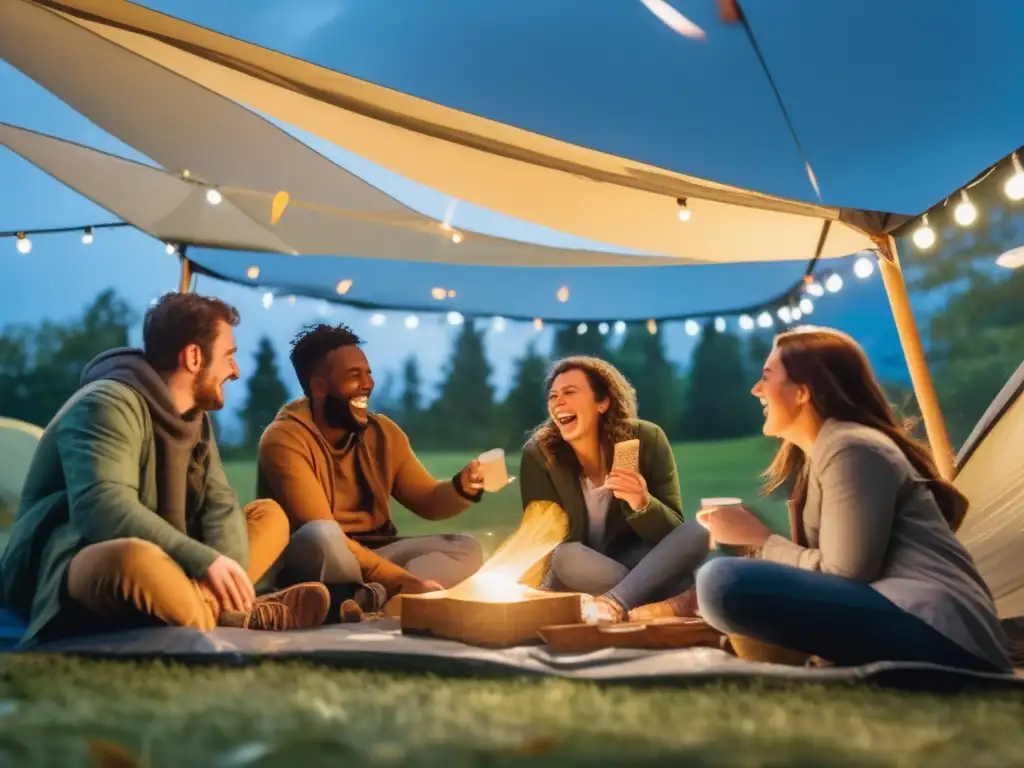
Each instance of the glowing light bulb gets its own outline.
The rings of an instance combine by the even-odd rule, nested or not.
[[[791,318],[793,322],[797,321],[801,319],[803,315],[802,311],[798,308],[792,308],[790,312]]]
[[[739,326],[742,330],[747,331],[751,331],[755,327],[755,323],[752,317],[748,315],[744,314],[739,317]]]
[[[381,326],[385,324],[386,320],[386,315],[379,313],[374,313],[370,318],[370,323],[375,326]]]
[[[678,210],[677,215],[680,222],[685,222],[689,221],[692,215],[691,211],[687,206],[687,202],[685,198],[677,198]]]
[[[652,335],[656,334],[658,330],[657,322],[653,319],[649,319],[646,324],[646,327],[649,333]]]
[[[457,231],[453,231],[451,235],[451,239],[453,243],[458,244],[463,241],[463,235]]]
[[[828,292],[833,293],[837,293],[843,286],[843,278],[839,275],[834,273],[828,277],[825,282],[825,287]]]
[[[260,270],[258,266],[254,265],[247,268],[246,274],[248,278],[253,280],[257,279],[260,275]]]
[[[978,214],[977,209],[968,197],[964,190],[961,194],[961,201],[954,210],[954,217],[956,221],[960,226],[965,227],[969,226],[975,222]]]
[[[262,304],[265,309],[269,309],[273,306],[274,297],[272,293],[268,292],[263,294],[262,299]]]
[[[626,330],[626,322],[619,320],[614,325],[614,332],[619,335],[623,334]]]
[[[221,203],[223,198],[221,193],[216,189],[211,188],[207,190],[206,195],[206,199],[209,204],[213,205],[217,205]]]
[[[455,298],[456,294],[455,290],[448,290],[447,294],[448,298]]]
[[[781,306],[777,311],[777,315],[780,320],[785,323],[790,323],[792,320],[792,316],[790,308],[787,306]]]
[[[30,253],[32,249],[32,241],[23,233],[18,233],[16,237],[16,247],[19,253],[26,255]]]
[[[507,327],[507,323],[505,318],[499,316],[493,319],[493,326],[495,331],[500,333],[505,331]]]
[[[587,333],[588,327],[586,323],[579,323],[577,326],[577,331],[578,335],[583,335]]]
[[[539,318],[535,318],[533,321],[533,326],[536,331],[542,331],[544,326],[543,320]]]
[[[165,249],[167,255],[173,255],[176,253],[176,249],[174,245],[170,244],[166,244]]]
[[[564,303],[568,301],[569,297],[569,290],[567,286],[562,286],[557,290],[556,296],[560,302]]]
[[[823,296],[825,291],[821,283],[814,281],[808,284],[807,283],[806,291],[810,296],[817,297]]]
[[[715,331],[721,333],[726,330],[726,322],[725,318],[721,317],[717,317],[714,321],[714,327]]]
[[[854,265],[854,273],[857,278],[861,279],[865,279],[869,277],[873,274],[875,267],[873,260],[869,257],[865,256],[861,256],[856,261]]]
[[[770,328],[773,324],[773,320],[771,314],[766,311],[760,314],[757,319],[757,325],[762,328]]]
[[[1024,199],[1024,170],[1016,153],[1012,154],[1012,163],[1014,170],[1013,175],[1008,178],[1004,185],[1004,194],[1012,201],[1019,201]]]
[[[450,325],[457,325],[461,324],[464,320],[463,316],[458,311],[452,311],[447,314],[447,320]]]
[[[94,236],[92,227],[87,227],[84,232],[82,236],[82,243],[85,245],[91,245],[94,241]]]
[[[935,244],[936,238],[935,232],[928,223],[928,218],[927,214],[923,217],[921,226],[914,231],[912,238],[916,246],[922,250],[926,250],[930,248]]]
[[[808,315],[812,314],[814,310],[814,306],[813,301],[809,298],[805,297],[800,300],[799,304],[799,308],[803,315]]]
[[[684,328],[687,335],[694,336],[698,334],[700,330],[700,327],[697,321],[692,319],[687,319],[684,324]]]
[[[337,283],[335,290],[337,294],[341,295],[345,295],[351,288],[354,282],[350,279],[343,279]]]
[[[1018,246],[1000,255],[996,260],[996,264],[1001,267],[1008,269],[1016,269],[1024,266],[1024,246]]]
[[[431,294],[432,298],[436,300],[441,301],[445,299],[447,294],[446,290],[440,287],[435,287],[431,289]]]
[[[404,320],[404,325],[406,329],[412,330],[417,328],[419,324],[419,318],[414,315],[408,315]]]
[[[601,322],[598,327],[598,330],[601,335],[607,335],[609,331],[609,324],[606,322]]]

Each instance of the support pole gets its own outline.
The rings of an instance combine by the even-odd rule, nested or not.
[[[874,238],[880,252],[879,266],[881,274],[910,374],[915,395],[922,415],[927,436],[939,474],[944,480],[952,481],[955,471],[955,457],[927,363],[918,327],[910,305],[905,281],[901,268],[894,238],[889,235]]]
[[[186,255],[186,250],[184,245],[180,250],[181,274],[179,292],[186,293],[190,291],[192,275],[191,266],[190,262]]]

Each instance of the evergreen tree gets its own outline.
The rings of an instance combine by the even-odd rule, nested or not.
[[[418,358],[414,355],[409,355],[403,363],[402,372],[402,388],[396,411],[396,417],[400,426],[413,441],[419,438],[423,421],[422,392],[422,380],[419,369]]]
[[[270,339],[265,336],[260,338],[254,357],[256,367],[246,383],[247,399],[240,413],[243,424],[243,445],[248,448],[256,447],[264,431],[288,399],[288,391],[281,378],[276,359],[276,352]]]
[[[511,450],[521,448],[531,430],[541,424],[547,417],[546,395],[543,388],[547,372],[547,360],[537,352],[535,343],[530,341],[523,357],[516,361],[516,368],[513,378],[513,383],[504,403],[504,425],[508,438],[506,448]]]
[[[746,343],[748,364],[748,368],[753,376],[752,382],[761,375],[764,363],[771,351],[772,347],[773,337],[769,334],[755,331],[749,335]]]
[[[740,339],[729,332],[717,332],[710,320],[704,326],[701,338],[693,353],[682,417],[683,439],[690,441],[726,439],[757,434],[763,422],[757,401],[749,394],[754,381],[749,378],[748,368],[745,364]]]
[[[490,444],[496,437],[494,389],[489,380],[493,372],[484,351],[484,334],[476,328],[472,320],[467,319],[463,324],[454,345],[452,356],[447,364],[443,383],[437,400],[431,408],[431,430],[430,441],[436,443],[437,447],[449,449],[477,449]]]
[[[559,327],[555,332],[552,350],[552,357],[556,360],[564,357],[576,355],[585,355],[610,360],[611,352],[606,337],[598,332],[598,323],[586,323],[587,329],[583,334],[578,333],[578,324],[572,324]]]
[[[666,355],[662,333],[651,334],[644,326],[629,326],[622,344],[615,356],[615,364],[636,389],[640,417],[658,424],[671,438],[677,430],[678,414],[681,408],[681,392],[677,387],[676,373]]]

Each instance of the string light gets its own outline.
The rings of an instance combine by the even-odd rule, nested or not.
[[[25,233],[19,232],[16,236],[16,248],[20,254],[26,255],[30,253],[32,249],[32,242]]]
[[[262,304],[264,308],[269,310],[273,306],[274,297],[272,293],[268,292],[263,294],[262,299]]]
[[[805,297],[800,300],[799,304],[799,308],[803,315],[809,315],[813,313],[814,309],[814,303],[809,297]]]
[[[837,293],[843,286],[843,280],[841,276],[835,273],[828,275],[825,281],[825,289],[831,293]]]
[[[912,237],[915,244],[920,250],[928,250],[935,244],[936,240],[935,232],[929,224],[928,219],[928,214],[925,214],[922,219],[922,224],[919,228],[915,230]]]
[[[451,239],[453,243],[458,244],[463,241],[463,235],[457,231],[453,231],[451,235]]]
[[[447,294],[446,290],[440,287],[435,287],[431,289],[431,295],[433,299],[440,301],[444,300],[446,298]]]
[[[458,325],[462,324],[464,320],[463,316],[458,311],[452,311],[447,314],[447,322],[451,325]]]
[[[583,335],[587,333],[588,327],[586,323],[581,322],[577,326],[577,335]]]
[[[219,205],[222,201],[223,197],[219,190],[211,188],[206,191],[206,200],[211,205]]]
[[[507,327],[507,323],[505,318],[499,316],[493,319],[493,326],[495,331],[500,333],[505,331]]]
[[[563,285],[557,290],[556,296],[559,301],[563,303],[567,302],[569,298],[569,291],[568,287]]]
[[[449,289],[447,294],[448,298],[455,298],[456,296],[456,292],[457,291]]]
[[[697,321],[692,319],[687,319],[684,324],[684,329],[688,336],[696,336],[700,330],[700,326]]]
[[[954,210],[954,219],[960,226],[965,227],[972,225],[976,221],[978,213],[976,208],[969,198],[965,190],[961,192],[961,201]]]
[[[818,298],[824,295],[825,290],[821,283],[812,279],[806,286],[805,290],[807,294],[813,297]]]
[[[343,279],[337,283],[335,289],[337,294],[342,295],[346,295],[353,285],[353,281],[350,279]]]
[[[789,306],[784,305],[778,309],[777,314],[778,318],[783,322],[788,324],[788,323],[792,322],[792,314],[791,310]]]
[[[91,245],[94,241],[94,235],[92,227],[86,227],[82,236],[81,240],[84,245]]]
[[[740,316],[738,321],[740,329],[744,331],[751,331],[755,327],[755,323],[753,319],[750,315],[745,314]]]
[[[869,277],[873,274],[875,267],[874,260],[867,256],[861,256],[855,262],[853,270],[856,277],[860,279],[865,279]]]
[[[255,265],[250,265],[246,271],[246,275],[249,279],[254,280],[258,279],[260,275],[260,271],[259,267]]]
[[[655,335],[658,330],[658,326],[657,322],[653,319],[649,319],[646,324],[646,328],[651,335]]]
[[[1000,255],[996,260],[996,264],[1002,268],[1011,269],[1017,269],[1024,265],[1024,246],[1018,246]]]
[[[619,320],[614,324],[614,330],[615,334],[620,335],[626,332],[626,322]]]
[[[1012,201],[1019,201],[1024,199],[1024,170],[1016,152],[1011,155],[1011,162],[1014,169],[1014,173],[1007,180],[1004,185],[1004,194]]]
[[[539,331],[543,330],[544,326],[543,320],[539,318],[535,318],[533,321],[533,326],[536,331]]]
[[[165,251],[167,255],[174,255],[176,252],[176,247],[169,243],[165,245]]]
[[[766,311],[759,314],[757,320],[757,325],[762,328],[770,328],[773,324],[773,320],[771,314]]]
[[[603,336],[608,334],[609,330],[609,324],[606,322],[601,322],[598,327],[599,334]]]
[[[716,332],[721,333],[726,330],[726,321],[724,317],[716,317],[714,321],[714,328]]]
[[[378,326],[383,326],[386,322],[386,316],[381,313],[374,313],[370,318],[371,325]]]
[[[692,212],[688,207],[686,198],[677,198],[678,210],[678,219],[682,222],[688,222],[692,216]]]
[[[415,315],[407,315],[404,320],[404,324],[405,328],[411,330],[416,329],[419,325],[419,318]]]

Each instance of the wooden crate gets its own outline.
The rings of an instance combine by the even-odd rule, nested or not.
[[[562,625],[546,626],[539,629],[539,634],[545,643],[555,652],[583,653],[603,648],[614,647],[653,649],[665,649],[695,647],[720,647],[722,634],[699,618],[668,618],[642,622],[630,622],[607,624],[595,624],[577,623]]]
[[[523,599],[511,601],[498,601],[475,599],[470,596],[457,596],[442,592],[403,596],[401,602],[401,626],[403,634],[418,634],[459,641],[473,645],[489,647],[504,647],[528,643],[540,643],[538,631],[543,626],[580,622],[581,618],[581,597],[577,594],[557,594],[531,590]]]

